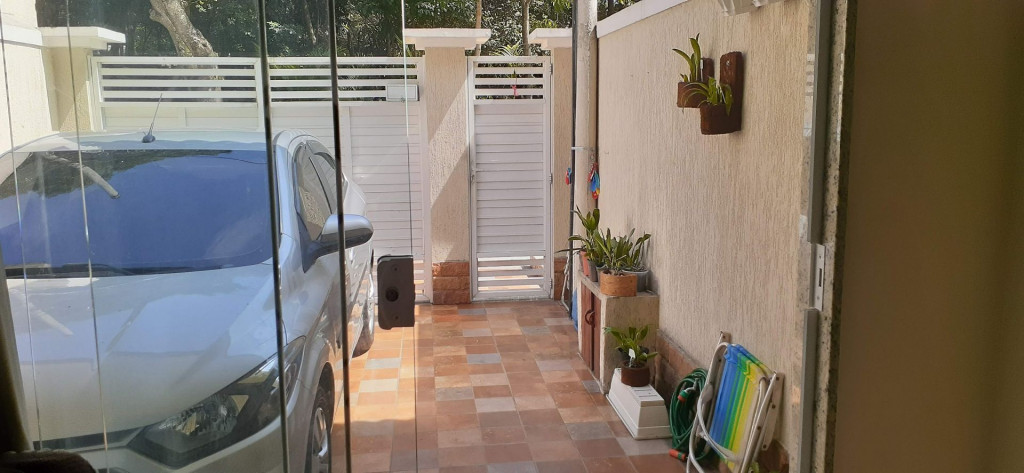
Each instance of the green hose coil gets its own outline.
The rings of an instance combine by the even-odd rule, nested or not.
[[[670,427],[672,435],[673,448],[668,454],[680,460],[684,460],[689,452],[689,438],[691,434],[696,413],[698,399],[707,379],[707,370],[698,368],[683,378],[675,390],[670,406]],[[696,454],[695,460],[701,460],[710,453],[710,449],[701,448],[700,452]]]

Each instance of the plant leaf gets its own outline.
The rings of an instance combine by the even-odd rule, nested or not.
[[[701,50],[699,43],[699,32],[694,38],[690,38],[691,46],[693,50],[693,59],[695,66],[693,69],[695,80],[698,81],[702,80],[702,68],[703,60]]]

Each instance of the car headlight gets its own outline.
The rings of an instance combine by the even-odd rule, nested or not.
[[[225,448],[258,432],[280,416],[280,378],[278,374],[278,359],[276,354],[253,370],[227,387],[196,404],[162,421],[143,428],[128,445],[133,450],[166,465],[176,468],[189,464]],[[305,337],[301,337],[288,344],[284,351],[284,385],[285,399],[289,398],[296,385],[301,361]]]

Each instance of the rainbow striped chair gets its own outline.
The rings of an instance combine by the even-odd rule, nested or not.
[[[728,343],[728,334],[723,334],[723,340],[717,347],[708,374],[707,381],[698,399],[694,426],[689,441],[690,452],[697,452],[701,449],[713,449],[733,473],[746,473],[751,469],[758,452],[766,448],[772,440],[778,412],[783,380],[783,376],[767,367],[741,345]],[[687,460],[686,471],[691,472],[691,466],[702,473],[706,470],[694,459],[697,455],[690,455]]]

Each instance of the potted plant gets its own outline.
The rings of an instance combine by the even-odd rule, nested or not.
[[[601,250],[595,245],[595,238],[601,236],[598,228],[600,220],[600,213],[599,209],[595,209],[584,215],[577,206],[577,209],[573,212],[579,219],[584,229],[584,236],[573,235],[569,237],[571,247],[573,242],[579,242],[579,247],[564,249],[559,251],[570,254],[577,253],[580,259],[580,266],[584,276],[595,282],[598,282],[598,276],[597,265],[603,261]]]
[[[626,272],[630,264],[630,259],[636,245],[632,238],[633,230],[628,236],[618,237],[612,237],[609,229],[604,235],[594,239],[595,247],[602,255],[604,263],[604,268],[600,273],[599,279],[601,292],[609,296],[628,297],[635,296],[637,291],[637,274]]]
[[[632,249],[627,255],[624,267],[624,272],[629,273],[636,274],[637,278],[636,287],[637,292],[643,292],[648,291],[650,270],[644,263],[646,252],[646,244],[652,236],[649,234],[643,234],[633,245]],[[632,230],[628,238],[632,237],[633,232]]]
[[[700,98],[695,93],[704,78],[704,60],[701,56],[701,49],[699,43],[699,34],[695,37],[689,39],[693,53],[687,53],[679,49],[672,50],[682,57],[688,67],[689,74],[680,74],[682,79],[678,84],[677,101],[677,106],[681,108],[698,108],[700,103]]]
[[[627,357],[621,364],[621,380],[623,384],[633,387],[643,387],[650,383],[651,375],[650,368],[647,362],[659,353],[652,352],[641,344],[648,334],[650,326],[646,325],[640,328],[630,326],[625,330],[613,327],[604,327],[604,333],[609,334],[615,338],[619,345],[617,349]]]
[[[695,95],[700,98],[701,128],[701,134],[709,135],[730,133],[739,130],[739,123],[738,116],[732,116],[733,100],[733,94],[730,86],[716,81],[714,77],[709,77],[706,83],[699,83]]]

